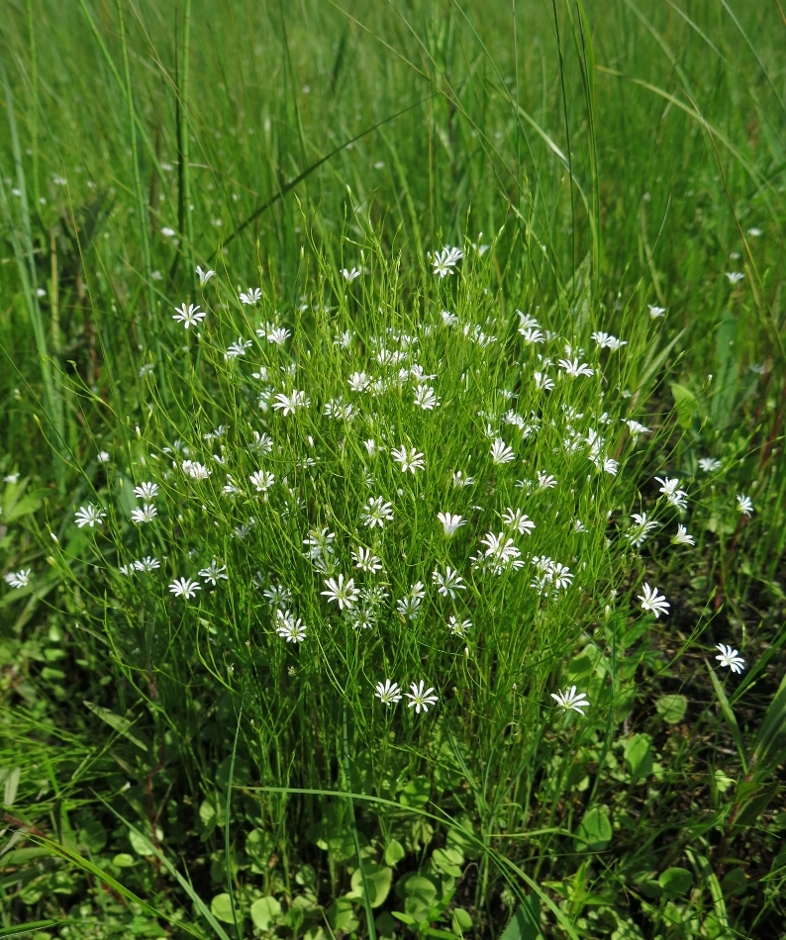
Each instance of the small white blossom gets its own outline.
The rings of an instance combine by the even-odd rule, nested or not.
[[[354,585],[354,579],[345,580],[343,574],[339,574],[338,579],[332,578],[325,579],[326,590],[319,593],[328,597],[328,602],[337,601],[340,610],[343,610],[345,606],[350,609],[352,608],[359,595],[359,591]]]
[[[159,492],[159,487],[157,483],[151,482],[144,482],[134,488],[134,495],[138,498],[147,501],[156,497]]]
[[[87,504],[79,509],[75,515],[75,520],[78,527],[82,528],[86,526],[92,527],[96,525],[101,525],[106,513],[91,504]]]
[[[434,688],[425,689],[425,683],[422,679],[418,684],[414,682],[410,685],[411,692],[405,693],[406,697],[410,699],[408,706],[410,708],[414,707],[417,714],[421,713],[421,709],[425,714],[428,710],[428,707],[435,704],[438,700],[438,696],[434,692]]]
[[[401,700],[402,696],[401,690],[398,684],[387,678],[384,683],[378,682],[375,689],[375,696],[384,704],[389,706],[397,703]]]
[[[198,305],[189,304],[187,308],[184,303],[180,308],[175,308],[177,312],[171,317],[182,324],[187,331],[191,326],[196,326],[206,317],[207,313],[201,310]]]
[[[424,469],[424,454],[416,451],[416,448],[412,447],[408,449],[403,446],[398,449],[391,450],[391,454],[396,461],[400,463],[402,472],[410,472],[414,475],[417,469]]]
[[[372,574],[383,569],[381,559],[372,553],[370,549],[363,547],[359,547],[351,552],[351,556],[355,563],[354,567]]]
[[[239,293],[239,300],[245,305],[253,306],[262,298],[262,292],[260,288],[249,288],[247,292],[243,292]]]
[[[228,580],[225,566],[218,566],[217,561],[213,559],[208,567],[199,570],[198,576],[209,582],[215,587],[219,580]]]
[[[720,663],[722,667],[730,668],[735,673],[742,673],[746,661],[739,655],[737,650],[720,643],[715,648],[719,650],[719,654],[715,657]]]
[[[684,544],[693,546],[695,543],[693,536],[689,534],[685,526],[681,524],[678,524],[678,529],[676,534],[671,539],[672,544],[677,545]]]
[[[272,472],[264,470],[259,470],[251,474],[249,478],[250,482],[255,488],[257,492],[266,493],[273,485],[275,481],[275,477]]]
[[[466,585],[463,578],[453,569],[448,565],[443,573],[436,569],[432,572],[432,579],[438,587],[438,593],[445,597],[449,596],[455,600],[457,590],[466,590]]]
[[[365,525],[371,528],[378,526],[383,529],[385,522],[392,521],[393,517],[392,503],[384,501],[383,497],[377,497],[375,498],[369,498],[366,506],[363,511],[362,520]]]
[[[30,581],[30,577],[32,573],[32,569],[24,569],[14,572],[9,572],[4,575],[4,579],[9,586],[13,588],[18,589],[28,586]]]
[[[651,588],[646,582],[643,587],[643,595],[637,596],[641,603],[642,609],[653,613],[657,620],[661,614],[668,615],[670,605],[666,600],[664,595],[658,595],[658,588]]]
[[[200,287],[204,287],[210,279],[214,277],[216,272],[212,270],[205,271],[198,265],[195,270],[199,278]]]
[[[344,278],[348,283],[352,283],[353,281],[361,276],[361,271],[356,267],[354,267],[350,270],[345,268],[341,269],[341,273]]]
[[[144,503],[142,507],[134,508],[131,513],[131,519],[137,525],[151,522],[157,514],[157,509],[155,505],[151,503]]]
[[[499,437],[494,440],[491,450],[492,462],[496,465],[500,465],[511,462],[515,459],[515,454],[511,447],[507,444]]]
[[[726,272],[726,276],[730,282],[730,283],[734,284],[744,279],[745,275],[741,272]]]
[[[652,319],[663,318],[666,313],[666,308],[650,304],[648,306],[649,314]]]
[[[584,716],[584,710],[589,706],[589,701],[585,693],[577,693],[577,688],[575,685],[568,689],[555,693],[551,693],[551,697],[557,702],[560,707],[566,710],[573,710]]]
[[[310,406],[310,399],[306,397],[306,392],[298,390],[295,390],[288,396],[283,393],[276,394],[276,399],[272,407],[275,410],[280,410],[283,416],[290,414],[294,414],[297,409]]]
[[[198,582],[189,579],[181,578],[172,582],[169,586],[169,590],[174,596],[189,598],[196,596],[196,592],[202,589]]]
[[[283,611],[277,608],[276,615],[278,623],[276,630],[277,635],[286,640],[286,642],[299,643],[303,642],[306,638],[306,628],[301,619],[295,617],[293,613],[289,611]]]
[[[745,495],[740,494],[736,496],[736,498],[738,511],[747,517],[750,517],[754,511],[754,507],[751,498]]]
[[[466,520],[463,519],[461,515],[439,512],[437,515],[438,520],[442,523],[445,536],[449,538],[457,531],[459,527],[466,525]]]
[[[721,460],[709,457],[708,457],[698,459],[698,464],[701,470],[707,473],[714,472],[721,468],[722,464]]]
[[[435,253],[432,261],[434,274],[443,278],[453,273],[456,265],[463,257],[463,253],[459,248],[445,246],[442,250]]]

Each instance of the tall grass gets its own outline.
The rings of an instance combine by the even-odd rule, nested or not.
[[[451,3],[206,5],[28,3],[12,6],[1,35],[10,145],[0,156],[4,228],[12,254],[0,267],[4,353],[15,366],[0,377],[3,566],[2,753],[5,822],[16,831],[5,848],[3,928],[46,916],[62,937],[156,932],[155,919],[195,936],[469,936],[752,937],[780,929],[782,862],[768,829],[782,828],[783,692],[777,681],[783,641],[783,356],[781,298],[784,133],[778,11],[721,4],[572,3],[489,5]],[[49,357],[44,315],[60,337]],[[663,611],[648,601],[655,586],[667,600]]]

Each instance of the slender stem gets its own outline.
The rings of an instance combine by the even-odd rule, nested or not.
[[[127,40],[123,13],[122,0],[116,0],[123,61],[126,101],[128,112],[130,143],[137,218],[143,257],[143,267],[148,305],[148,319],[154,342],[157,363],[161,369],[163,365],[157,326],[155,320],[156,300],[151,277],[152,267],[148,227],[148,219],[141,179],[138,155],[135,110],[132,89]]]
[[[185,0],[184,9],[182,58],[182,77],[179,89],[179,110],[180,170],[181,197],[181,217],[180,221],[181,235],[184,239],[184,248],[189,279],[194,289],[193,221],[192,217],[189,155],[190,138],[188,125],[189,59],[191,7],[191,0]]]

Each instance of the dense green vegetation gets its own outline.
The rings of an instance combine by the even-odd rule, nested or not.
[[[666,940],[786,937],[784,607],[786,504],[783,272],[786,268],[786,19],[780,5],[736,0],[476,3],[441,0],[254,2],[6,0],[0,20],[0,356],[0,937],[445,938]]]

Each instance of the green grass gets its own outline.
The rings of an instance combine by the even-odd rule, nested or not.
[[[0,160],[0,429],[0,799],[0,934],[43,937],[552,938],[752,938],[786,936],[783,900],[784,594],[783,344],[785,24],[777,6],[717,3],[493,4],[443,2],[231,4],[17,1],[0,27],[6,106]],[[732,647],[745,661],[738,674],[719,663],[717,643]],[[386,705],[374,689],[388,679],[410,695]],[[658,617],[641,602],[656,586],[669,605]],[[573,686],[590,704],[560,708]],[[190,303],[205,315],[184,329]],[[438,513],[460,514],[455,532]]]

